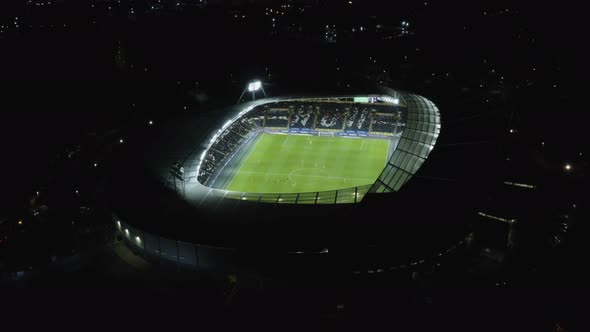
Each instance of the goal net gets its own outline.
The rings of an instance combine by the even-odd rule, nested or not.
[[[318,133],[318,137],[319,136],[334,137],[335,136],[335,132],[327,132],[319,131]]]

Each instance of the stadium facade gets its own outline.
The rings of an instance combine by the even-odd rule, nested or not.
[[[343,271],[362,270],[368,265],[380,270],[408,267],[439,257],[465,243],[471,233],[459,214],[473,212],[458,208],[456,200],[447,200],[449,192],[462,185],[454,182],[452,190],[445,181],[433,181],[430,176],[420,174],[436,145],[441,129],[440,113],[434,103],[422,96],[381,87],[376,93],[317,96],[312,97],[294,96],[267,98],[232,106],[228,109],[170,121],[149,139],[130,144],[121,164],[134,172],[119,172],[111,181],[113,221],[117,230],[132,249],[154,260],[176,264],[195,269],[232,270],[248,268],[255,262],[265,265],[290,259],[293,255],[311,257],[315,255],[339,264]],[[392,141],[386,164],[375,182],[366,185],[327,191],[291,193],[238,192],[211,186],[216,176],[255,136],[263,132],[269,132],[293,135],[327,135],[354,137],[373,137]]]

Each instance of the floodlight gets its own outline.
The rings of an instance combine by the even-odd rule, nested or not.
[[[572,168],[571,164],[566,164],[565,163],[564,168],[566,171],[570,171]]]
[[[256,91],[260,89],[262,85],[260,81],[256,81],[249,83],[248,87],[248,91],[251,92],[252,92]]]
[[[398,103],[399,105],[399,98],[394,98],[386,96],[380,98],[382,101],[392,103],[397,105]]]

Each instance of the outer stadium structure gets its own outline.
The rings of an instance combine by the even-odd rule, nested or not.
[[[352,273],[367,273],[417,268],[469,243],[470,231],[465,221],[476,212],[468,207],[475,194],[468,189],[471,182],[435,176],[437,170],[452,169],[461,174],[464,158],[455,158],[461,151],[436,152],[441,129],[441,116],[434,102],[418,95],[380,87],[372,93],[274,97],[239,104],[222,111],[216,111],[174,119],[154,130],[148,138],[129,142],[120,156],[120,164],[111,179],[109,188],[110,204],[116,229],[132,249],[152,260],[197,269],[233,271],[247,269],[265,270],[270,266],[274,272],[281,266],[293,267],[308,263]],[[235,176],[226,169],[246,158],[256,138],[265,133],[279,133],[283,135],[323,135],[382,139],[390,142],[383,168],[374,181],[362,185],[309,192],[256,192],[228,190],[219,178]]]

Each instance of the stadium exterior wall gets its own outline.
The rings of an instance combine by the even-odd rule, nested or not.
[[[122,220],[113,214],[113,218],[117,234],[121,235],[128,247],[135,252],[139,253],[149,260],[165,264],[170,264],[193,270],[220,271],[230,272],[236,270],[236,250],[232,248],[226,248],[195,244],[167,238],[163,237],[143,231]]]
[[[113,214],[117,234],[121,236],[126,244],[134,253],[139,254],[148,260],[162,266],[173,266],[188,270],[213,272],[218,273],[233,273],[247,271],[254,272],[257,267],[240,264],[239,250],[235,248],[228,248],[211,246],[180,241],[163,237],[143,231],[121,220]],[[348,272],[354,275],[367,275],[378,274],[382,272],[403,272],[424,271],[424,266],[431,266],[435,263],[448,259],[453,255],[472,249],[474,233],[470,232],[450,246],[429,257],[408,258],[407,262],[403,264],[387,264],[387,262],[376,262],[374,257],[366,257],[350,266]],[[298,256],[306,252],[287,252],[281,253],[292,256]],[[328,249],[324,251],[316,252],[307,252],[307,254],[325,254],[327,259]]]

